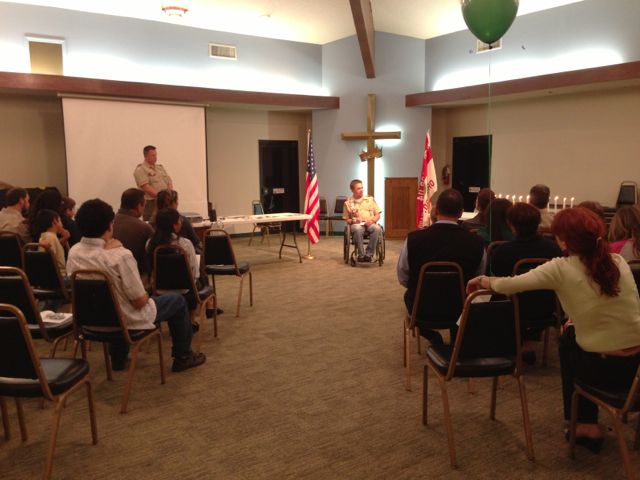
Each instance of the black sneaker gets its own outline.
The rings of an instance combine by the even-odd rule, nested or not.
[[[127,358],[121,361],[114,361],[112,357],[111,362],[112,371],[124,371],[128,369],[130,364],[130,360]]]
[[[357,257],[357,261],[360,262],[364,262],[365,260],[365,256],[358,255],[360,256]]]
[[[202,365],[206,360],[206,355],[203,353],[195,352],[191,352],[190,354],[184,357],[176,357],[173,362],[172,369],[173,372],[181,372],[188,369]]]
[[[368,255],[365,255],[363,261],[366,263],[370,263],[372,259],[372,257]]]

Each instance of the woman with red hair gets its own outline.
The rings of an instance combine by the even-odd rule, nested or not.
[[[579,207],[560,211],[554,218],[551,229],[560,248],[567,253],[566,257],[556,258],[520,276],[499,278],[482,276],[472,279],[468,285],[468,292],[482,288],[508,295],[524,291],[546,289],[555,291],[569,320],[565,325],[559,349],[563,387],[564,412],[565,420],[569,421],[574,379],[578,378],[601,388],[629,388],[640,361],[640,299],[630,268],[620,255],[610,253],[605,237],[605,227],[601,219],[589,209]],[[577,443],[597,453],[602,446],[603,434],[598,424],[598,410],[596,405],[580,397],[578,407]]]

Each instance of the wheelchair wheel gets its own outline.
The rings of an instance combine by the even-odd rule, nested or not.
[[[343,259],[345,264],[348,264],[349,262],[350,239],[350,238],[346,229],[345,227],[345,232],[343,236]]]
[[[356,256],[356,254],[355,250],[351,253],[349,262],[351,266],[352,267],[356,267],[357,264],[355,254]]]

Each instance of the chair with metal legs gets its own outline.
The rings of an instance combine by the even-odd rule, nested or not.
[[[457,377],[467,378],[486,377],[493,377],[490,410],[490,419],[495,420],[497,390],[499,376],[512,375],[518,383],[524,428],[527,456],[530,460],[534,460],[533,446],[524,381],[522,374],[521,344],[519,318],[516,297],[506,300],[482,302],[473,302],[477,297],[489,296],[493,293],[485,289],[469,295],[466,299],[454,345],[430,345],[427,349],[427,364],[424,368],[423,391],[423,425],[428,425],[428,375],[430,371],[434,374],[441,388],[444,415],[451,466],[457,465],[452,423],[449,405],[447,383]]]
[[[98,441],[92,387],[89,375],[89,365],[86,360],[72,359],[42,359],[38,357],[25,318],[21,311],[12,305],[0,304],[0,408],[2,415],[5,438],[11,437],[5,398],[12,396],[15,400],[22,440],[27,441],[28,437],[21,398],[42,398],[54,402],[55,406],[48,450],[43,475],[43,479],[49,479],[52,473],[53,461],[62,410],[64,409],[67,399],[71,394],[84,386],[87,394],[92,440],[94,446]]]
[[[250,305],[253,306],[252,279],[252,275],[249,262],[237,262],[233,249],[229,235],[226,231],[218,229],[211,229],[205,237],[205,272],[210,275],[212,280],[213,292],[215,293],[215,275],[236,276],[240,278],[240,286],[237,300],[236,317],[239,317],[240,307],[244,278],[248,274],[249,280]]]

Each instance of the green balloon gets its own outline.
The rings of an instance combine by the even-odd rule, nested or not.
[[[500,39],[508,30],[512,24],[516,16],[519,5],[519,0],[461,0],[462,13],[466,24],[471,32],[481,41],[490,44]]]

